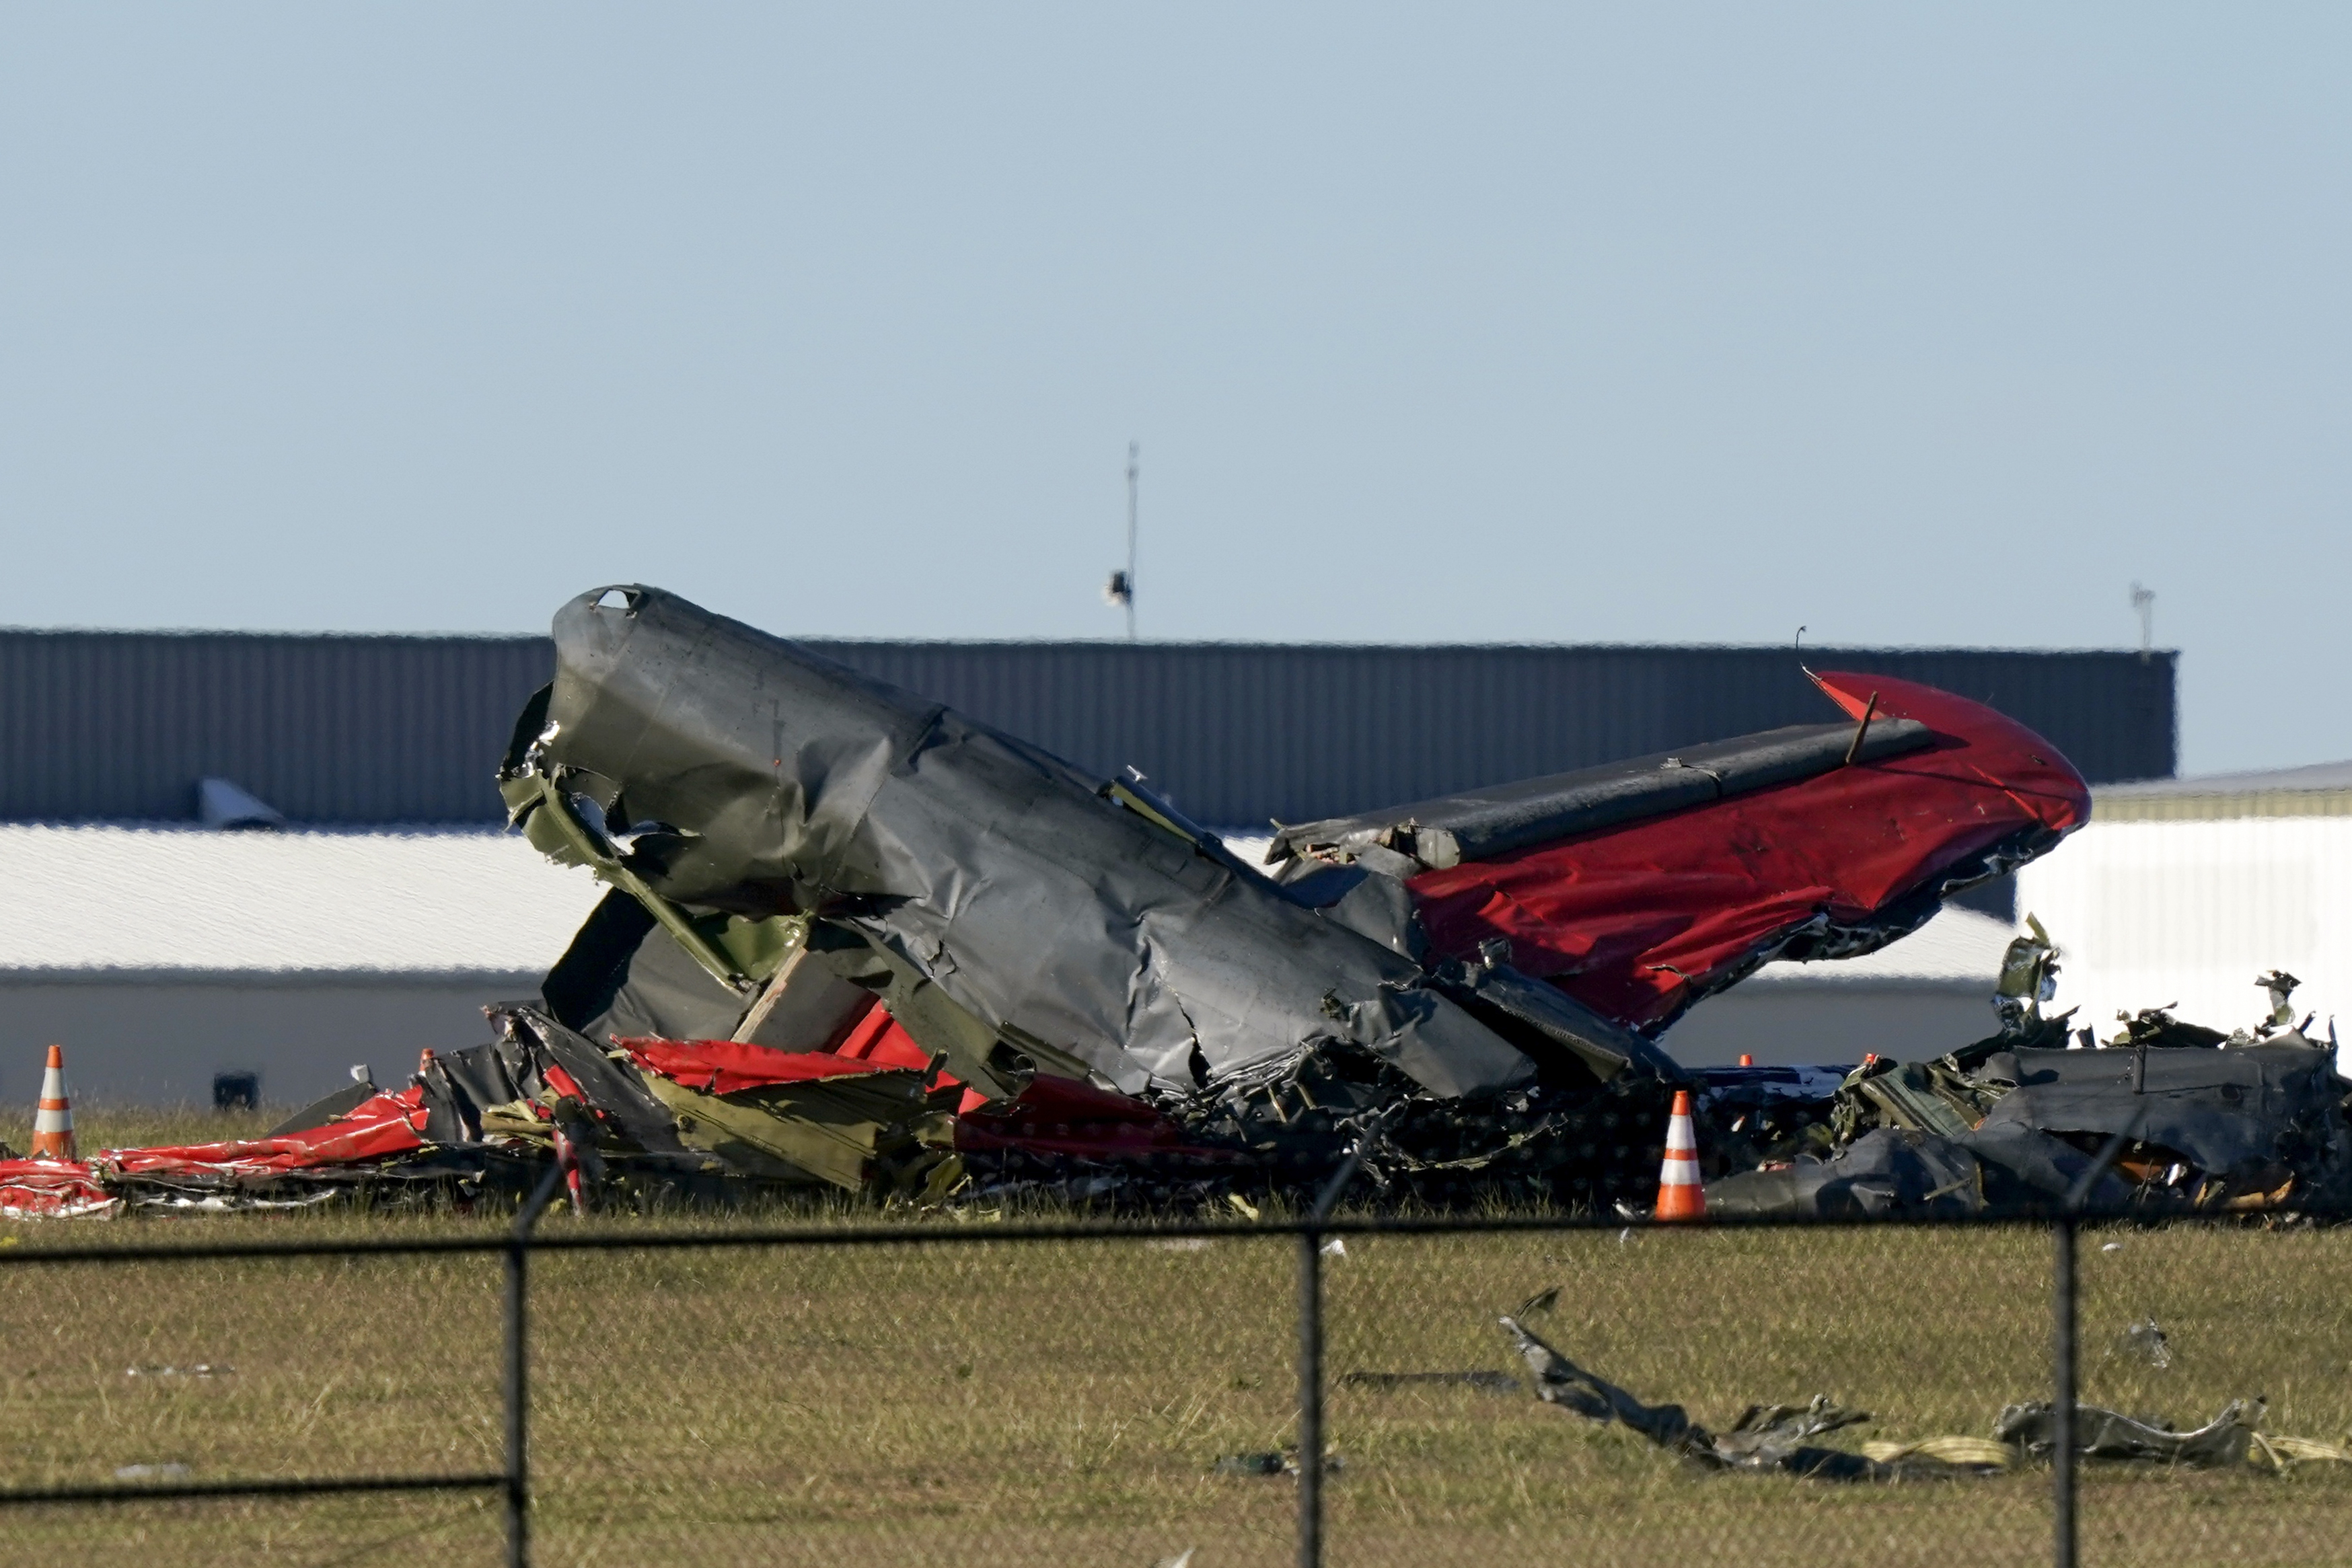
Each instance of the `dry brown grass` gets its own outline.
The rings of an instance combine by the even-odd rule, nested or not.
[[[102,1148],[168,1145],[257,1137],[284,1119],[297,1107],[268,1105],[253,1112],[222,1112],[192,1103],[161,1106],[92,1103],[76,1099],[75,1129],[79,1150],[85,1156]],[[32,1109],[29,1105],[12,1105],[0,1110],[0,1142],[21,1154],[30,1145]]]
[[[1293,1482],[1213,1475],[1216,1457],[1290,1441],[1295,1259],[1286,1238],[1186,1245],[1109,1242],[542,1256],[533,1263],[539,1562],[551,1564],[1150,1563],[1196,1546],[1195,1568],[1289,1561]],[[1331,1440],[1346,1465],[1330,1487],[1332,1563],[2039,1563],[2047,1560],[2047,1474],[1883,1490],[1689,1475],[1633,1438],[1518,1398],[1448,1386],[1383,1393],[1336,1384],[1346,1371],[1508,1368],[1495,1316],[1548,1283],[1564,1287],[1542,1330],[1564,1350],[1650,1398],[1680,1397],[1701,1421],[1727,1423],[1744,1403],[1829,1394],[1877,1414],[1853,1439],[1986,1432],[2000,1405],[2046,1390],[2049,1241],[2026,1231],[1354,1238],[1328,1264]],[[6,1483],[105,1481],[123,1464],[185,1464],[196,1477],[497,1468],[499,1274],[494,1258],[10,1268],[0,1249],[0,1305],[12,1349],[0,1380]],[[2240,1394],[2269,1396],[2273,1430],[2341,1440],[2352,1418],[2352,1235],[2179,1229],[2095,1234],[2084,1245],[2084,1396],[2190,1423]],[[97,1563],[497,1562],[499,1518],[488,1499],[140,1505],[0,1518],[21,1559]],[[2086,1482],[2086,1562],[2340,1562],[2352,1477],[2314,1468],[2286,1478],[2102,1473]],[[79,1237],[487,1230],[496,1220],[303,1216],[81,1227]],[[2171,1336],[2177,1364],[2161,1373],[2108,1354],[2127,1322],[2152,1314]],[[233,1366],[208,1377],[129,1375],[131,1367]]]

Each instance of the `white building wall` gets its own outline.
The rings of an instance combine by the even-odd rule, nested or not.
[[[26,981],[0,975],[0,1102],[22,1116],[37,1095],[47,1043],[64,1045],[68,1083],[79,1106],[210,1104],[215,1073],[254,1071],[265,1104],[294,1107],[349,1085],[351,1065],[365,1063],[380,1084],[397,1087],[415,1070],[421,1048],[448,1051],[483,1043],[492,1037],[481,1009],[488,1002],[535,998],[538,975],[385,976],[304,974],[188,977],[160,981],[94,977],[61,981]]]
[[[2318,1031],[2336,1014],[2352,1029],[2352,816],[2091,822],[2053,852],[2018,873],[2018,913],[2037,915],[2063,953],[2056,1006],[2080,1008],[2077,1018],[2110,1038],[2117,1011],[2169,1004],[2182,1019],[2225,1030],[2254,1024],[2268,1008],[2254,978],[2271,968],[2284,968],[2305,981],[2295,1002],[2319,1014]]]
[[[541,972],[557,958],[604,890],[586,869],[555,865],[518,835],[496,831],[226,832],[196,829],[0,825],[0,865],[8,893],[0,902],[0,972],[15,976],[118,969],[133,980],[162,973],[281,975],[293,971]]]
[[[365,1061],[385,1084],[404,1082],[421,1048],[457,1049],[488,1040],[483,1004],[530,996],[604,890],[584,869],[555,866],[516,834],[480,831],[225,832],[183,828],[68,827],[0,824],[0,860],[8,893],[0,902],[0,1100],[25,1106],[36,1093],[47,1043],[65,1047],[68,1082],[89,1103],[208,1103],[216,1071],[257,1071],[267,1101],[298,1104],[348,1083],[348,1066]]]

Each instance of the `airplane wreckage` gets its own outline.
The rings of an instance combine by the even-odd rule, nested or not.
[[[2089,816],[2085,783],[2049,743],[1983,705],[1882,675],[1814,674],[1840,718],[1331,821],[1278,827],[1264,866],[1250,866],[1132,772],[1107,782],[1013,737],[656,590],[626,586],[582,595],[556,616],[557,675],[523,711],[497,777],[514,828],[557,862],[588,866],[611,887],[531,1000],[488,1008],[494,1042],[426,1056],[406,1086],[355,1085],[253,1142],[103,1152],[87,1162],[0,1160],[0,1211],[26,1215],[457,1198],[518,1189],[559,1156],[599,1203],[703,1202],[799,1186],[929,1203],[1025,1190],[1150,1203],[1312,1186],[1356,1151],[1366,1193],[1447,1203],[1486,1193],[1628,1213],[1654,1185],[1672,1091],[1696,1088],[1712,1204],[1732,1211],[1905,1212],[2053,1201],[2115,1131],[2137,1140],[2100,1196],[2140,1204],[2275,1204],[2352,1186],[2352,1145],[2330,1056],[2283,1019],[2239,1040],[2147,1014],[2114,1050],[2068,1051],[2065,1021],[2040,1016],[2053,950],[2022,937],[2003,980],[2000,1034],[1927,1064],[1686,1071],[1654,1041],[1685,1009],[1776,959],[1829,959],[1874,949],[1924,925],[1945,898],[2046,852]]]

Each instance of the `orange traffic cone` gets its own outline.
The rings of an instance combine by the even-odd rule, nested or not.
[[[61,1046],[49,1045],[29,1152],[32,1157],[68,1160],[77,1159],[77,1146],[68,1092],[65,1077]]]
[[[1705,1218],[1705,1200],[1697,1160],[1688,1091],[1677,1091],[1674,1098],[1654,1215],[1658,1220],[1697,1220]]]

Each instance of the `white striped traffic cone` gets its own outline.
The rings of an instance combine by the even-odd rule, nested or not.
[[[68,1160],[77,1159],[77,1147],[69,1096],[65,1076],[61,1046],[50,1044],[36,1114],[30,1150],[31,1157]]]
[[[1657,1220],[1697,1220],[1705,1218],[1705,1203],[1688,1092],[1677,1090],[1675,1096],[1662,1166],[1659,1194],[1654,1213]]]

